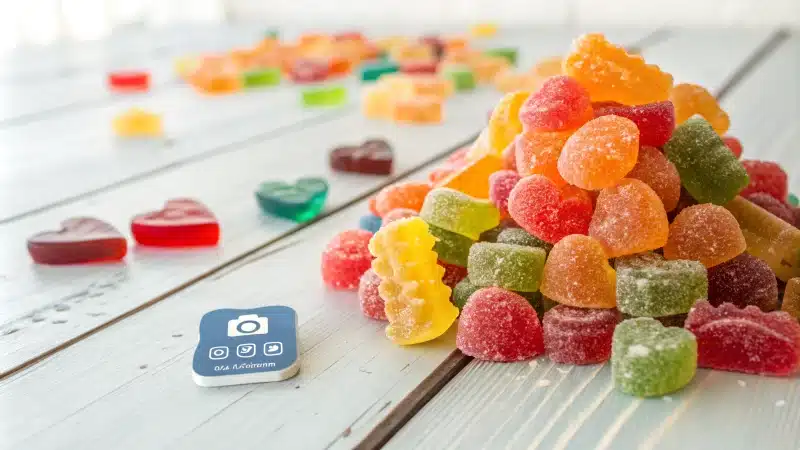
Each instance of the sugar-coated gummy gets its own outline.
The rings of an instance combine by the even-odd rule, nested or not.
[[[763,375],[786,376],[794,374],[800,367],[800,323],[784,311],[766,313],[753,306],[740,309],[730,303],[724,303],[716,308],[706,301],[700,301],[692,308],[686,321],[685,328],[697,337],[698,351],[697,366],[714,369]]]
[[[548,178],[559,187],[567,184],[559,172],[558,167],[558,162],[562,149],[574,130],[558,132],[545,132],[529,131],[519,134],[513,142],[515,157],[515,165],[521,176],[525,176],[537,174]]]
[[[741,142],[738,138],[731,136],[723,136],[722,139],[725,144],[736,158],[741,158],[743,151],[743,146]]]
[[[481,289],[473,293],[463,309],[459,320],[456,341],[457,348],[467,355],[481,360],[507,362],[527,360],[544,353],[543,337],[541,324],[534,308],[521,295],[496,287]]]
[[[727,131],[730,125],[730,120],[728,114],[722,109],[714,96],[707,90],[701,86],[688,83],[682,83],[674,86],[670,93],[670,99],[675,108],[675,119],[677,124],[681,124],[695,115],[699,115],[709,122],[717,134],[722,135]]]
[[[772,311],[778,308],[778,287],[774,272],[764,261],[745,252],[730,260],[708,269],[708,279],[709,287],[707,300],[714,306],[718,306],[724,303],[731,303],[741,308],[751,305],[755,306],[764,311]]]
[[[516,135],[520,133],[523,127],[520,117],[520,109],[525,101],[531,94],[526,91],[517,91],[505,95],[497,104],[491,114],[487,128],[488,134],[488,142],[491,153],[497,156],[512,142]]]
[[[673,210],[677,207],[681,193],[681,183],[680,176],[674,164],[669,161],[659,149],[647,146],[643,146],[639,148],[638,160],[635,166],[625,177],[628,178],[637,179],[645,183],[652,188],[662,201],[665,211],[669,212]]]
[[[378,216],[382,217],[391,210],[398,208],[404,208],[419,211],[422,206],[426,196],[431,189],[429,184],[422,182],[406,182],[384,187],[378,194],[376,198],[375,207]]]
[[[750,193],[761,192],[769,194],[779,201],[785,202],[788,194],[788,178],[787,174],[779,164],[770,161],[752,160],[742,160],[742,164],[747,172],[750,179],[749,184],[742,190],[741,195],[746,197]]]
[[[619,323],[614,332],[612,344],[612,375],[614,386],[622,392],[639,397],[648,397],[665,395],[683,388],[693,379],[697,368],[698,344],[694,335],[685,329],[674,327],[665,327],[653,318],[634,318]]]
[[[516,227],[509,227],[501,230],[498,234],[495,241],[501,243],[519,245],[540,248],[548,252],[552,249],[553,245],[546,242],[532,235],[523,229]]]
[[[548,256],[544,267],[540,289],[543,295],[559,303],[575,307],[590,308],[612,308],[616,306],[616,272],[609,264],[605,253],[600,243],[593,238],[582,235],[570,235],[561,240],[554,245]]]
[[[499,212],[490,201],[474,198],[456,190],[445,188],[435,188],[425,198],[420,213],[420,217],[431,224],[449,231],[460,234],[474,240],[478,239],[481,233],[498,225],[500,219]]]
[[[720,206],[707,203],[688,207],[678,214],[670,226],[668,241],[662,250],[666,259],[673,260],[677,259],[696,260],[700,262],[708,268],[725,262],[744,252],[747,246],[741,229],[735,217],[727,210]]]
[[[509,244],[480,242],[475,244],[470,248],[467,268],[471,282],[480,286],[496,286],[515,291],[528,292],[538,291],[541,280],[541,274],[545,262],[546,254],[543,249]]]
[[[447,263],[443,261],[439,260],[437,263],[445,269],[442,278],[442,282],[453,290],[457,284],[467,277],[467,268],[461,266]]]
[[[501,216],[508,216],[508,198],[512,189],[521,178],[519,174],[515,171],[509,170],[501,170],[493,173],[489,176],[489,198],[495,206],[500,212]]]
[[[748,194],[743,195],[746,199],[769,212],[780,219],[785,221],[790,224],[794,224],[795,220],[794,215],[791,208],[781,201],[777,200],[770,194],[763,192],[753,192]]]
[[[429,232],[437,239],[433,249],[438,255],[439,259],[447,263],[463,267],[467,267],[467,261],[470,250],[475,241],[469,238],[433,225],[429,224]]]
[[[662,147],[669,140],[675,127],[675,109],[670,101],[652,103],[632,106],[628,106],[611,102],[593,104],[593,108],[595,117],[613,115],[627,118],[635,123],[639,131],[640,146]]]
[[[453,302],[461,311],[466,304],[472,294],[482,288],[481,287],[471,282],[468,276],[463,279],[453,288],[452,297]]]
[[[584,365],[599,363],[610,359],[613,332],[620,319],[620,313],[614,309],[599,309],[577,308],[562,305],[558,305],[545,312],[542,323],[543,327],[545,348],[549,358],[556,363]]]
[[[590,97],[586,89],[571,77],[562,75],[552,77],[546,80],[539,89],[527,98],[519,111],[519,117],[525,130],[542,131],[564,131],[578,128],[593,117]]]
[[[490,175],[502,169],[503,165],[503,160],[498,156],[488,154],[480,157],[455,170],[448,176],[442,180],[436,183],[436,187],[447,188],[459,191],[476,198],[485,199],[489,198],[490,188],[490,183],[489,179]]]
[[[405,218],[418,216],[418,212],[412,209],[404,208],[396,208],[391,210],[385,214],[382,220],[382,225],[385,225],[394,221]]]
[[[360,278],[369,268],[372,260],[372,256],[367,247],[373,234],[364,230],[346,230],[336,235],[328,244],[322,254],[322,275],[324,283],[335,290],[355,290],[359,285]]]
[[[370,214],[359,217],[359,228],[370,232],[375,233],[381,227],[382,223],[382,219],[376,215]]]
[[[565,236],[572,234],[587,234],[592,215],[592,202],[590,196],[584,191],[569,184],[559,188],[547,178],[540,175],[531,175],[520,180],[512,190],[509,199],[509,213],[517,224],[533,235],[549,243],[556,243]]]
[[[781,311],[783,311],[794,317],[795,319],[800,320],[800,278],[793,278],[787,281],[781,304]]]
[[[371,268],[364,273],[360,279],[358,290],[358,296],[362,313],[366,316],[378,320],[387,321],[385,310],[385,301],[380,297],[379,290],[379,286],[381,279]]]
[[[791,193],[787,196],[787,201],[789,205],[793,207],[798,207],[796,206],[800,205],[800,200],[795,194]]]

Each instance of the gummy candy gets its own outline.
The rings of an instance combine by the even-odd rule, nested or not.
[[[609,264],[601,244],[592,237],[577,234],[567,236],[556,243],[551,250],[544,267],[540,289],[543,295],[559,303],[582,308],[612,308],[616,306],[616,275],[614,270]]]
[[[387,86],[381,85],[368,86],[363,88],[362,105],[362,112],[365,117],[373,119],[389,119],[392,113],[393,99],[395,95]]]
[[[321,271],[324,283],[335,290],[354,290],[358,288],[360,279],[365,272],[370,268],[372,257],[367,247],[373,234],[364,230],[346,230],[336,235],[327,245],[322,255]]]
[[[637,162],[639,145],[639,131],[635,124],[626,118],[611,115],[598,117],[588,122],[569,137],[562,150],[558,162],[559,173],[568,182],[583,189],[594,190],[614,186],[631,171]]]
[[[256,198],[262,210],[268,214],[300,222],[304,222],[315,218],[322,211],[328,192],[328,182],[321,178],[300,178],[293,185],[282,181],[270,181],[262,183],[256,192]]]
[[[240,90],[242,83],[241,78],[237,72],[206,70],[199,68],[196,72],[191,75],[190,80],[192,87],[202,93],[212,95],[221,95],[234,93]]]
[[[442,100],[436,97],[427,96],[425,97],[419,97],[399,98],[395,100],[392,106],[392,119],[397,122],[401,123],[424,124],[433,124],[440,123],[443,118],[443,107]]]
[[[329,65],[324,61],[302,58],[304,59],[298,59],[293,62],[288,73],[289,78],[295,83],[314,83],[323,81],[329,77]]]
[[[263,69],[257,69],[244,72],[242,76],[243,78],[243,85],[247,88],[270,86],[280,84],[281,78],[281,71],[277,68],[267,68]]]
[[[567,132],[524,132],[518,135],[514,141],[515,163],[520,175],[525,176],[536,174],[545,176],[553,182],[556,186],[560,187],[567,184],[558,171],[558,160],[565,143],[572,134],[572,130]]]
[[[471,34],[475,37],[490,37],[496,35],[498,31],[498,25],[493,23],[478,23],[470,27]]]
[[[525,91],[532,92],[538,90],[544,82],[545,78],[529,73],[519,73],[509,70],[498,73],[493,80],[495,86],[500,92],[509,93],[516,91]]]
[[[591,199],[586,192],[570,185],[559,188],[550,180],[540,175],[531,175],[520,180],[511,192],[508,202],[510,215],[520,226],[533,235],[549,243],[556,243],[565,236],[572,234],[587,234],[592,216],[592,204]]]
[[[456,91],[461,92],[474,90],[476,86],[475,76],[470,68],[464,65],[453,65],[451,64],[442,70],[442,76],[451,81]]]
[[[701,86],[687,83],[681,83],[674,86],[670,93],[670,99],[674,106],[675,112],[675,120],[677,124],[681,124],[685,122],[693,116],[697,114],[703,117],[713,128],[717,134],[722,135],[727,131],[730,125],[730,120],[727,113],[721,108],[716,99],[710,92]]]
[[[331,151],[330,156],[330,164],[333,169],[345,172],[352,172],[368,174],[387,175],[392,172],[393,160],[393,152],[389,143],[383,139],[370,139],[357,146],[344,146],[338,147]]]
[[[632,170],[625,177],[640,180],[648,185],[658,195],[662,202],[664,209],[668,212],[673,210],[677,207],[681,192],[681,181],[676,167],[665,157],[663,153],[656,148],[647,146],[642,146],[639,150],[638,161]]]
[[[794,194],[790,193],[787,198],[787,201],[789,205],[793,207],[797,207],[800,203],[800,199]]]
[[[359,228],[370,232],[375,233],[382,225],[382,219],[377,216],[372,214],[368,214],[360,217],[359,222]]]
[[[616,259],[615,263],[617,278],[617,307],[620,312],[640,317],[661,317],[688,313],[695,301],[706,298],[709,294],[709,282],[704,265],[696,261],[682,260],[666,260],[659,254],[649,252]]]
[[[391,73],[395,73],[399,71],[399,67],[396,63],[381,61],[362,66],[361,71],[361,80],[365,82],[370,81],[376,81],[383,75]]]
[[[698,349],[698,366],[714,369],[763,375],[788,376],[800,369],[800,324],[786,312],[777,312],[765,313],[753,305],[740,310],[732,304],[724,303],[716,308],[706,301],[700,301],[691,309],[684,327],[697,337]]]
[[[616,326],[620,319],[619,313],[613,309],[595,309],[575,308],[563,305],[558,305],[548,310],[545,314],[542,322],[546,352],[549,358],[556,363],[584,365],[600,363],[608,360],[611,355],[612,337]]]
[[[639,141],[641,146],[663,147],[671,136],[675,127],[675,111],[672,103],[667,101],[633,106],[629,106],[613,103],[593,103],[595,117],[614,115],[627,118],[635,123],[639,131]]]
[[[563,73],[563,58],[560,56],[550,56],[542,59],[535,63],[533,67],[530,69],[530,73],[543,77],[550,77],[564,74]]]
[[[347,100],[347,89],[343,86],[334,85],[332,86],[312,87],[306,88],[301,92],[303,106],[308,107],[333,106],[338,106],[344,104]]]
[[[445,269],[442,279],[442,282],[450,288],[451,290],[455,288],[456,285],[467,277],[467,268],[458,265],[450,264],[440,260],[437,263]]]
[[[527,360],[544,353],[543,331],[535,310],[521,295],[499,288],[491,287],[481,289],[472,294],[461,312],[455,346],[465,354],[481,360],[507,362]]]
[[[445,178],[437,183],[436,187],[449,188],[462,192],[473,197],[484,199],[489,198],[490,188],[490,175],[502,169],[503,163],[502,159],[496,156],[490,155],[484,155],[484,156],[461,167]]]
[[[419,39],[419,42],[424,44],[428,46],[433,54],[434,58],[438,60],[442,58],[444,51],[445,44],[443,40],[438,36],[432,35],[424,36]]]
[[[470,249],[475,241],[469,238],[453,232],[429,224],[428,230],[437,240],[433,248],[440,260],[450,264],[462,267],[466,267]]]
[[[736,138],[732,136],[723,136],[722,139],[726,146],[727,146],[737,159],[740,158],[743,152],[743,147],[741,142]]]
[[[496,286],[513,291],[532,292],[539,290],[542,270],[545,262],[546,254],[543,249],[532,247],[498,243],[478,242],[470,247],[468,262],[468,275],[471,282],[480,286]]]
[[[424,97],[434,97],[443,100],[452,95],[455,89],[451,81],[445,78],[439,77],[435,75],[415,75],[410,77],[411,87],[414,95]]]
[[[458,309],[450,303],[449,299],[451,290],[441,281],[445,270],[436,263],[437,254],[431,250],[435,243],[435,238],[429,233],[427,224],[417,216],[396,221],[384,227],[375,234],[369,245],[369,249],[376,258],[373,262],[372,267],[382,280],[379,287],[379,293],[386,303],[385,312],[390,323],[386,330],[387,338],[400,345],[409,345],[431,340],[445,333],[458,316]]]
[[[447,188],[437,188],[430,191],[424,200],[420,213],[420,217],[430,224],[467,237],[476,241],[483,232],[499,225],[499,212],[490,201],[471,197],[461,192]]]
[[[593,102],[613,101],[628,105],[639,105],[667,100],[673,83],[673,77],[655,65],[648,65],[641,56],[628,54],[624,49],[608,42],[602,34],[586,34],[573,41],[572,51],[563,59],[563,72],[574,78],[588,90]]]
[[[795,220],[794,215],[791,208],[784,203],[776,199],[770,194],[763,192],[754,192],[752,193],[743,195],[746,199],[764,209],[780,219],[785,221],[790,224],[794,224]]]
[[[429,184],[422,182],[405,182],[388,186],[382,189],[377,195],[375,209],[378,215],[383,217],[390,211],[394,209],[401,208],[409,209],[416,212],[419,212],[427,195],[432,190]]]
[[[698,343],[694,335],[685,329],[674,327],[665,327],[653,318],[636,318],[622,321],[615,329],[612,342],[612,376],[615,387],[624,393],[641,397],[661,396],[680,389],[692,380],[696,372],[698,352]]]
[[[666,156],[676,167],[680,175],[683,186],[700,203],[724,204],[733,199],[749,182],[747,172],[743,166],[733,155],[708,122],[701,118],[692,118],[677,127],[664,148]]]
[[[601,242],[609,258],[632,254],[664,247],[669,233],[669,223],[663,205],[658,196],[647,184],[635,179],[622,179],[618,185],[603,189],[597,198],[594,212],[589,227],[589,235]]]
[[[136,215],[131,222],[131,231],[134,239],[139,245],[163,247],[185,247],[214,246],[218,244],[220,237],[220,227],[216,218],[210,210],[200,202],[190,199],[173,199],[166,202],[162,210]]]
[[[515,136],[521,132],[523,126],[520,120],[521,109],[529,96],[530,92],[519,91],[507,94],[498,102],[491,114],[487,128],[489,145],[490,152],[496,156],[500,156],[503,150],[514,140]]]
[[[541,131],[563,131],[576,129],[593,118],[593,113],[589,93],[574,79],[567,76],[556,76],[546,80],[538,91],[529,96],[522,106],[519,112],[519,118],[526,130]]]
[[[508,198],[512,189],[521,178],[517,172],[509,170],[502,170],[492,173],[489,177],[489,198],[500,212],[501,216],[508,217]]]
[[[127,253],[127,242],[124,236],[113,226],[99,219],[85,217],[69,218],[61,223],[61,229],[57,231],[47,231],[35,234],[27,239],[27,249],[33,261],[39,264],[58,265],[77,264],[101,262],[113,262],[122,260]]]
[[[501,155],[503,162],[503,169],[512,171],[517,172],[516,155],[516,145],[512,140],[512,143],[508,145]]]
[[[418,211],[406,208],[395,208],[386,213],[383,218],[383,225],[390,223],[397,220],[405,218],[418,216]]]
[[[497,236],[495,242],[500,243],[519,245],[540,248],[548,252],[552,249],[553,245],[546,242],[530,234],[522,228],[510,227],[501,229]]]
[[[771,195],[781,202],[785,202],[788,194],[788,178],[786,173],[779,164],[770,161],[750,160],[743,160],[742,164],[747,172],[750,179],[749,184],[741,191],[741,195],[746,197],[749,194],[756,192],[763,192]]]
[[[112,127],[116,135],[122,137],[158,137],[163,135],[163,130],[161,118],[159,115],[145,111],[139,108],[132,108],[113,119]]]
[[[485,50],[483,54],[491,56],[501,57],[506,59],[510,65],[516,65],[518,56],[518,51],[516,48],[505,47],[501,48],[494,48]]]
[[[745,239],[735,217],[727,210],[720,206],[709,204],[701,204],[685,208],[679,213],[670,226],[668,240],[663,249],[664,258],[672,260],[679,259],[695,260],[700,262],[708,268],[725,262],[737,256],[746,250]]]
[[[508,61],[506,58],[495,56],[482,55],[482,56],[477,57],[468,62],[477,80],[486,83],[491,82],[498,74],[508,69],[509,65]]]
[[[452,295],[453,303],[458,307],[460,311],[462,310],[473,293],[481,289],[481,287],[472,283],[467,276],[462,280],[453,288]]]
[[[793,278],[787,281],[782,301],[781,310],[788,313],[796,319],[800,321],[800,278]]]
[[[110,88],[115,91],[132,92],[143,92],[148,90],[150,86],[150,75],[148,72],[134,71],[128,72],[113,72],[108,74],[108,83]]]
[[[775,274],[765,262],[747,253],[743,253],[730,260],[708,269],[708,281],[709,287],[707,299],[714,307],[726,302],[731,303],[740,308],[752,305],[757,307],[764,311],[772,311],[778,308],[778,289]]]
[[[387,321],[385,310],[385,303],[378,291],[381,279],[372,269],[368,269],[362,276],[359,281],[358,294],[361,309],[364,315],[373,319]]]

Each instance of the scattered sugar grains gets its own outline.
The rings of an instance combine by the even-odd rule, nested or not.
[[[550,386],[551,385],[551,381],[547,379],[541,379],[537,381],[536,386],[541,388]]]

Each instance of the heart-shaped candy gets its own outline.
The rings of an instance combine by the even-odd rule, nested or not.
[[[576,234],[565,237],[553,246],[544,266],[540,290],[543,295],[559,303],[574,307],[587,308],[614,308],[616,304],[616,274],[609,264],[605,253],[600,243],[591,237]]]
[[[62,222],[60,230],[39,233],[29,238],[27,242],[28,252],[36,263],[57,265],[112,261],[118,261],[124,258],[127,252],[127,242],[124,236],[115,228],[111,225],[98,219],[83,217],[68,219]]]
[[[162,247],[190,247],[213,246],[218,244],[220,236],[220,226],[215,216],[206,206],[199,202],[191,199],[180,198],[167,201],[162,210],[136,215],[131,222],[131,231],[136,242],[140,245]]]
[[[293,185],[282,181],[270,181],[262,183],[256,193],[257,200],[262,210],[268,214],[293,220],[297,222],[304,222],[312,219],[320,213],[327,197],[328,189],[328,182],[321,178],[299,178]]]
[[[380,175],[386,175],[391,173],[393,164],[393,152],[391,147],[387,141],[383,139],[370,139],[358,146],[344,146],[338,147],[331,151],[330,156],[330,164],[333,169],[338,171]]]

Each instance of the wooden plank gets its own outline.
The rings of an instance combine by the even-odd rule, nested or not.
[[[692,448],[746,449],[767,442],[770,449],[796,449],[800,409],[796,394],[800,378],[782,379],[700,370],[695,380],[684,390],[662,398],[640,399],[621,394],[613,388],[608,364],[589,366],[558,365],[543,357],[529,362],[502,364],[473,361],[390,441],[386,448],[448,449],[453,448],[557,449],[678,448],[689,443]],[[781,40],[781,35],[771,35],[777,40],[751,35],[755,42],[744,41],[743,34],[719,31],[703,40],[680,32],[661,45],[645,50],[645,56],[673,72],[678,80],[690,80],[718,90],[734,70],[744,70],[743,60],[753,61],[758,52]],[[741,99],[738,93],[756,89],[763,93],[777,86],[798,85],[783,73],[788,64],[796,64],[800,54],[784,52],[794,43],[784,43],[723,99],[723,107]],[[766,116],[763,121],[777,121],[787,127],[797,116],[784,116],[791,98],[780,99],[765,93],[773,102],[768,109],[742,103],[738,111],[732,112],[734,121],[744,123],[758,113]],[[724,431],[738,424],[747,424],[747,432],[729,433]],[[790,170],[800,169],[796,160]]]

